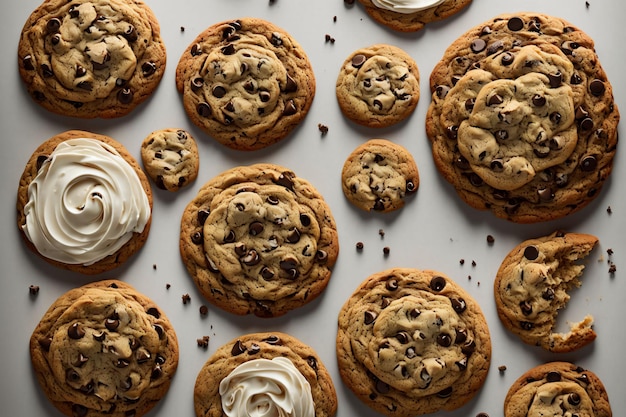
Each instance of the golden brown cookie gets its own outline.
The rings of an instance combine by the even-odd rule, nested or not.
[[[152,301],[129,285],[117,280],[107,280],[86,285],[69,291],[57,299],[44,315],[32,334],[30,341],[30,353],[34,371],[43,392],[55,407],[67,416],[120,417],[134,416],[140,417],[153,408],[166,393],[177,368],[179,356],[177,337],[170,322],[163,312]]]
[[[194,392],[194,404],[197,417],[235,417],[247,415],[287,415],[317,417],[331,417],[335,415],[337,407],[337,398],[332,380],[327,370],[314,350],[294,337],[280,332],[268,332],[243,335],[222,346],[208,359],[197,376]]]
[[[498,271],[494,283],[494,293],[498,315],[506,328],[518,336],[527,344],[539,346],[551,352],[568,352],[581,348],[596,339],[596,332],[592,329],[593,319],[589,314],[580,322],[572,324],[569,333],[555,333],[557,313],[565,307],[570,298],[569,291],[580,286],[584,267],[581,262],[591,253],[598,241],[597,237],[587,234],[555,232],[550,235],[522,242],[507,254]]]
[[[365,280],[349,298],[341,309],[338,320],[337,347],[338,366],[343,383],[363,402],[378,412],[391,417],[407,417],[455,409],[470,401],[482,386],[487,376],[491,358],[491,342],[486,320],[477,302],[451,279],[436,271],[396,268],[373,274]]]
[[[336,225],[329,207],[319,193],[310,183],[284,167],[271,164],[257,164],[232,168],[209,180],[185,209],[181,219],[180,250],[184,264],[199,289],[208,300],[223,309],[235,314],[253,314],[263,317],[273,317],[282,315],[315,299],[327,286],[339,249]]]
[[[304,119],[314,99],[316,86],[312,67],[306,54],[298,42],[287,32],[271,23],[257,18],[242,18],[242,19],[217,23],[204,30],[185,50],[179,61],[176,72],[176,86],[182,97],[185,110],[191,121],[223,145],[237,150],[257,150],[281,141]]]
[[[84,118],[112,118],[126,115],[148,98],[158,85],[164,73],[166,64],[166,51],[161,37],[159,24],[150,8],[141,0],[46,0],[29,16],[22,30],[18,47],[18,62],[19,72],[29,93],[37,103],[48,110],[62,115]]]
[[[36,149],[27,163],[20,180],[17,195],[17,225],[28,248],[52,265],[85,274],[97,274],[116,268],[141,249],[147,239],[152,220],[152,193],[148,179],[137,162],[122,144],[107,136],[86,131],[72,130],[60,133],[47,140]]]

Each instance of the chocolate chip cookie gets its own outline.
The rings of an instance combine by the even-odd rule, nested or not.
[[[362,283],[342,307],[338,318],[337,351],[338,365],[342,380],[360,400],[378,412],[389,416],[406,417],[456,409],[470,400],[482,386],[486,378],[491,358],[491,342],[486,320],[479,306],[472,297],[450,278],[436,271],[396,268],[373,274]]]
[[[549,416],[578,416],[611,417],[612,413],[606,390],[598,376],[592,372],[568,362],[550,362],[538,366],[527,371],[516,380],[510,388],[504,401],[504,417]]]
[[[53,136],[40,145],[31,156],[20,179],[17,195],[17,226],[28,248],[52,265],[85,274],[98,274],[116,268],[141,249],[147,239],[151,224],[153,199],[149,181],[137,162],[122,144],[107,136],[86,131],[70,130]]]
[[[148,175],[154,182],[158,188],[175,192],[191,183],[196,179],[199,169],[199,156],[196,142],[190,133],[182,129],[169,128],[155,131],[148,135],[144,140],[141,147],[141,156],[144,167]]]
[[[591,253],[598,241],[597,237],[587,234],[555,232],[550,235],[524,241],[507,254],[498,271],[494,283],[494,291],[497,310],[500,319],[506,328],[521,338],[525,343],[538,346],[553,352],[569,352],[589,344],[597,337],[592,327],[593,319],[589,314],[580,322],[572,324],[569,333],[555,333],[557,313],[565,307],[570,298],[567,292],[582,285],[579,278],[583,275],[584,266],[581,262]]]
[[[177,368],[179,356],[176,335],[168,319],[160,308],[129,285],[116,280],[107,280],[89,284],[69,291],[57,299],[44,315],[32,334],[30,341],[30,351],[33,368],[44,394],[58,410],[69,416],[119,417],[142,416],[155,406],[166,393]]]
[[[450,182],[464,201],[474,208],[491,211],[497,216],[517,223],[528,223],[558,219],[583,208],[598,195],[611,171],[617,143],[617,127],[620,116],[613,97],[612,88],[595,52],[593,40],[580,29],[560,18],[536,13],[502,14],[471,29],[451,44],[431,73],[430,82],[432,97],[426,120],[426,127],[436,165],[443,177]]]
[[[345,161],[342,172],[342,189],[348,200],[357,207],[366,211],[390,212],[404,206],[406,198],[417,191],[419,184],[419,176],[417,166],[412,156],[408,150],[401,146],[385,139],[371,139],[354,150]]]
[[[272,333],[254,333],[241,336],[220,347],[206,362],[197,376],[194,392],[194,401],[196,416],[215,417],[236,417],[244,415],[281,415],[331,417],[335,415],[337,407],[337,397],[331,377],[316,353],[312,348],[294,337],[280,332]]]
[[[306,116],[314,98],[316,86],[312,67],[304,50],[290,34],[271,23],[258,18],[243,18],[238,20],[221,22],[207,28],[187,47],[179,61],[176,72],[176,86],[182,97],[185,110],[191,121],[223,145],[238,150],[257,150],[278,142],[285,138]]]
[[[336,83],[336,96],[342,113],[349,119],[356,123],[370,127],[387,127],[404,120],[412,114],[417,105],[420,96],[419,81],[419,70],[414,60],[404,51],[396,46],[383,44],[378,44],[354,51],[344,62],[340,70]]]
[[[320,194],[310,183],[284,167],[271,164],[258,164],[232,168],[209,180],[185,209],[181,221],[180,250],[183,261],[198,288],[208,300],[223,309],[239,315],[252,314],[262,317],[272,317],[282,315],[313,300],[327,287],[339,250],[336,225],[330,209]]]
[[[149,97],[159,84],[164,73],[166,64],[166,51],[160,35],[160,27],[151,9],[142,0],[77,0],[69,2],[65,0],[45,0],[28,18],[21,33],[18,48],[19,73],[29,93],[39,105],[54,113],[81,118],[113,118],[126,115]]]

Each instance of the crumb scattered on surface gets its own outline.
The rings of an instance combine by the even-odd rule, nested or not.
[[[364,247],[364,246],[363,242],[357,242],[356,244],[356,248],[358,251],[362,251]]]
[[[190,303],[191,299],[191,298],[189,294],[183,294],[182,296],[182,300],[183,304],[185,304]]]
[[[610,263],[610,264],[608,272],[611,274],[615,274],[615,273],[617,269],[615,263],[611,262]]]
[[[167,283],[166,285],[166,289],[169,290],[171,288],[171,284]]]
[[[157,264],[153,264],[153,270],[156,270],[157,268]]]
[[[29,293],[34,296],[38,294],[40,289],[40,287],[36,285],[30,285],[29,288]]]
[[[378,234],[379,234],[381,238],[383,238],[385,234],[385,231],[381,228],[380,230],[379,228]]]
[[[323,137],[324,136],[328,133],[329,129],[328,126],[325,125],[321,123],[318,124],[318,129],[321,133]]]
[[[460,259],[459,261],[460,265],[464,265],[465,261],[464,259]]]
[[[499,372],[502,373],[506,371],[507,367],[504,365],[500,365],[498,368]]]
[[[207,349],[209,345],[210,337],[205,335],[201,338],[198,338],[197,341],[197,345],[202,348]]]
[[[472,265],[474,268],[477,264],[476,261],[472,260],[471,266]]]
[[[609,215],[612,214],[612,210],[611,206],[608,206],[606,212],[607,210],[607,212]]]
[[[493,244],[495,242],[495,238],[491,235],[487,235],[487,238],[486,239],[488,244]]]
[[[333,22],[336,22],[337,20],[337,16],[335,16],[337,15],[333,16]]]
[[[209,311],[207,306],[205,305],[201,305],[199,309],[199,311],[202,316],[206,316],[207,315]]]
[[[383,252],[385,256],[388,256],[390,252],[390,248],[387,246],[383,248]]]

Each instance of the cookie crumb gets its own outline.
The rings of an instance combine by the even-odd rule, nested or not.
[[[607,251],[606,250],[608,256],[612,256],[614,253],[613,249],[612,248],[608,248]]]
[[[337,15],[333,16],[333,22],[336,22],[337,20],[337,16],[335,16]]]
[[[186,304],[190,302],[191,300],[191,298],[189,294],[183,294],[182,296],[182,300],[183,304]]]
[[[471,281],[472,278],[471,275],[468,275],[467,279],[469,280],[467,281]]]
[[[612,214],[612,210],[611,206],[608,206],[606,210],[609,215]]]
[[[476,261],[472,260],[472,264],[471,262],[472,267],[475,267],[477,265]]]
[[[36,285],[30,285],[29,287],[29,291],[30,295],[35,296],[39,293],[40,287]]]
[[[157,264],[153,264],[152,268],[154,269],[152,270],[157,270]]]
[[[321,133],[322,136],[324,136],[328,133],[329,127],[321,123],[318,124],[318,129]]]
[[[385,232],[382,228],[380,229],[379,229],[378,233],[381,238],[384,238],[385,234]]]
[[[498,368],[498,369],[500,373],[504,373],[506,371],[507,367],[504,365],[500,365]]]
[[[357,251],[362,251],[364,247],[364,243],[359,241],[359,242],[356,243],[356,247]]]
[[[587,9],[591,6],[590,5],[589,1],[585,1],[585,5]]]
[[[459,261],[460,265],[464,265],[465,261],[462,257]]]
[[[180,26],[180,32],[184,32],[185,31],[185,27],[184,26]]]
[[[386,257],[387,256],[390,254],[390,248],[387,246],[383,248],[383,253]]]
[[[611,262],[609,268],[608,272],[612,275],[615,274],[615,273],[617,269],[615,263]]]
[[[488,234],[486,239],[488,244],[492,245],[495,241],[495,239],[492,235]]]
[[[210,336],[203,336],[202,338],[198,338],[197,341],[197,343],[198,347],[203,347],[201,348],[207,349],[209,345]]]
[[[166,284],[166,290],[169,290],[171,288],[171,284],[167,283]]]
[[[205,305],[201,305],[199,309],[199,311],[202,316],[206,316],[207,315],[209,311],[207,306]]]
[[[325,36],[325,41],[326,43],[330,42],[331,44],[336,42],[335,41],[335,40],[331,35],[327,34]]]

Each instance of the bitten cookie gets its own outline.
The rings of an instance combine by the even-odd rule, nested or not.
[[[313,70],[308,58],[301,46],[287,32],[271,23],[257,18],[245,18],[237,20],[222,22],[211,26],[201,33],[186,49],[180,59],[176,71],[176,86],[182,97],[185,110],[191,121],[216,140],[227,147],[239,150],[257,150],[281,141],[302,121],[308,112],[314,98],[316,86]]]
[[[424,28],[427,23],[439,21],[458,13],[470,4],[472,0],[370,0],[358,0],[364,7],[367,14],[377,22],[396,31],[403,32],[416,32]]]
[[[403,207],[407,196],[416,192],[419,185],[419,176],[416,164],[410,152],[399,145],[384,139],[372,139],[358,147],[350,154],[344,164],[342,172],[342,189],[348,200],[358,208],[369,211],[389,212]]]
[[[557,313],[565,307],[570,298],[568,291],[581,285],[580,279],[585,266],[580,262],[589,255],[599,240],[594,235],[556,232],[548,236],[524,241],[507,254],[498,271],[494,283],[494,291],[497,310],[500,319],[506,328],[521,338],[525,343],[538,346],[553,352],[569,352],[589,344],[597,337],[592,327],[593,319],[589,314],[581,322],[572,324],[570,332],[564,334],[555,332]]]
[[[504,417],[549,416],[572,416],[611,417],[612,413],[606,390],[598,376],[592,372],[567,362],[553,362],[540,365],[527,371],[516,380],[510,388],[504,401]]]
[[[71,130],[56,135],[42,143],[34,152],[27,163],[20,179],[17,195],[17,225],[27,247],[52,265],[85,274],[98,274],[118,267],[139,250],[147,240],[152,218],[152,193],[148,179],[137,162],[122,144],[107,136],[85,131]]]
[[[145,138],[141,147],[141,156],[144,167],[148,175],[154,182],[158,188],[174,192],[190,184],[196,179],[199,169],[199,156],[196,142],[189,132],[181,129],[170,128],[154,131]]]
[[[171,324],[163,312],[152,301],[129,285],[116,280],[107,280],[86,285],[69,291],[57,299],[44,315],[32,334],[30,341],[30,354],[35,374],[45,395],[57,409],[68,416],[123,417],[144,415],[165,395],[177,368],[179,355],[177,338]]]
[[[412,58],[400,48],[391,45],[377,44],[354,52],[346,59],[341,68],[336,83],[336,96],[342,113],[349,119],[356,123],[370,127],[388,127],[405,119],[411,115],[416,107],[420,96],[418,67]]]
[[[436,166],[445,179],[452,184],[463,200],[474,208],[491,211],[497,216],[517,223],[529,223],[557,219],[580,210],[597,196],[611,171],[617,143],[617,127],[620,116],[613,98],[612,88],[594,50],[594,42],[582,30],[559,18],[535,13],[502,14],[471,29],[451,44],[431,74],[430,81],[432,100],[426,119],[426,128]]]
[[[126,115],[148,98],[158,85],[164,73],[166,64],[166,51],[160,35],[160,27],[152,11],[142,0],[105,0],[45,0],[28,18],[22,30],[18,47],[19,72],[29,93],[38,104],[50,111],[58,114],[83,118],[112,118]]]
[[[454,281],[438,272],[401,268],[396,268],[373,274],[362,283],[342,307],[338,318],[337,349],[338,366],[342,380],[363,402],[378,412],[389,416],[406,417],[456,409],[470,400],[482,386],[486,378],[491,358],[491,343],[487,323],[478,304]]]
[[[244,415],[290,415],[308,417],[331,417],[335,415],[337,407],[337,397],[331,377],[314,350],[292,336],[279,332],[246,334],[220,347],[204,365],[197,376],[194,392],[194,404],[197,417],[236,417]]]
[[[315,299],[327,286],[339,249],[336,225],[330,209],[318,191],[307,181],[285,168],[270,164],[258,164],[233,168],[222,173],[206,183],[185,209],[181,219],[180,252],[188,271],[202,294],[211,302],[225,310],[239,315],[252,314],[263,317],[280,316]]]

